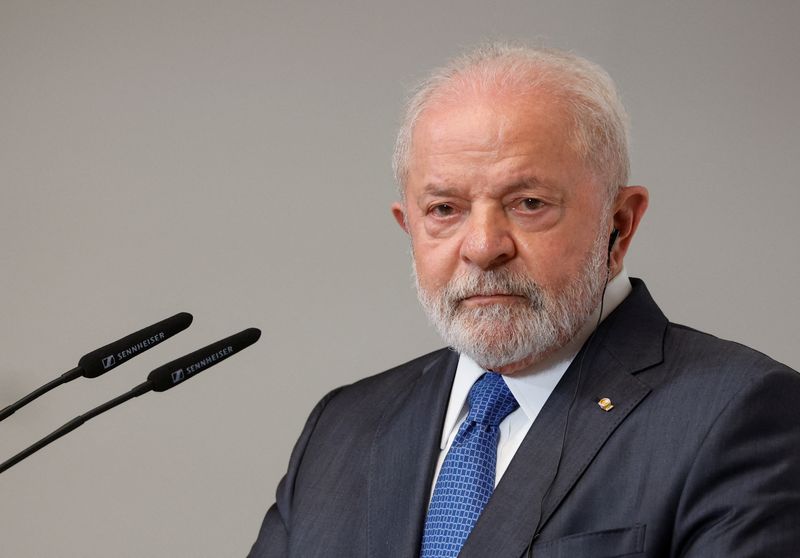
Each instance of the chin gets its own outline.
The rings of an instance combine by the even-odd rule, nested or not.
[[[513,374],[547,357],[570,340],[576,332],[568,331],[528,309],[520,316],[506,315],[501,319],[494,315],[489,319],[481,319],[472,313],[463,313],[450,323],[446,331],[441,331],[447,343],[456,350],[470,357],[482,368],[508,374]]]
[[[491,324],[486,328],[469,328],[470,332],[455,326],[446,337],[447,343],[459,352],[467,355],[483,368],[495,371],[513,371],[518,370],[532,363],[544,353],[548,352],[550,348],[520,335],[520,331],[507,324]]]

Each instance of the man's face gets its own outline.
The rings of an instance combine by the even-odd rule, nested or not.
[[[405,195],[405,208],[397,204],[392,211],[411,237],[418,288],[422,304],[448,343],[475,359],[482,367],[513,374],[570,340],[598,303],[606,275],[605,262],[609,223],[604,217],[605,190],[569,144],[570,125],[564,113],[546,95],[476,95],[453,103],[438,103],[424,111],[415,129]]]

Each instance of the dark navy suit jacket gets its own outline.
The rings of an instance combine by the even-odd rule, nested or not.
[[[691,558],[800,557],[800,374],[749,348],[668,322],[640,281],[634,280],[634,290],[606,320],[572,364],[548,400],[502,478],[460,555],[465,558],[520,558],[540,524],[532,554],[538,558],[684,557]],[[417,557],[443,423],[458,356],[446,348],[328,394],[313,410],[292,455],[288,468],[250,554],[251,558],[367,557],[372,558]],[[615,407],[605,412],[596,402],[608,396]],[[580,383],[564,436],[566,416],[580,376]]]

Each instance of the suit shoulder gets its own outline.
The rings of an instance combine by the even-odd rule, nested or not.
[[[458,356],[451,349],[443,348],[423,355],[379,373],[364,378],[342,388],[347,391],[368,392],[376,390],[396,390],[415,381],[422,374],[428,372],[432,368],[440,368],[447,365],[450,359]]]
[[[330,393],[328,405],[338,408],[347,408],[358,409],[358,413],[364,413],[370,409],[380,410],[399,393],[404,391],[420,378],[423,374],[432,373],[442,373],[456,366],[458,354],[448,348],[443,348],[421,356],[381,372],[336,389]]]
[[[669,322],[664,342],[664,350],[665,358],[671,360],[673,365],[679,368],[714,374],[724,373],[727,380],[756,381],[766,376],[787,374],[794,381],[800,382],[800,375],[794,370],[759,351],[737,342],[723,339],[687,326]]]

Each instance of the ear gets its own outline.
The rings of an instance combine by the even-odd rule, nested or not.
[[[620,189],[615,202],[613,212],[613,226],[619,231],[619,235],[614,245],[611,253],[610,264],[611,275],[614,276],[622,267],[625,256],[635,233],[648,206],[649,198],[649,191],[644,186],[627,186]]]
[[[405,209],[404,205],[399,202],[394,202],[391,207],[391,210],[394,217],[399,226],[403,229],[403,231],[409,234],[408,226],[406,220],[406,216]]]

